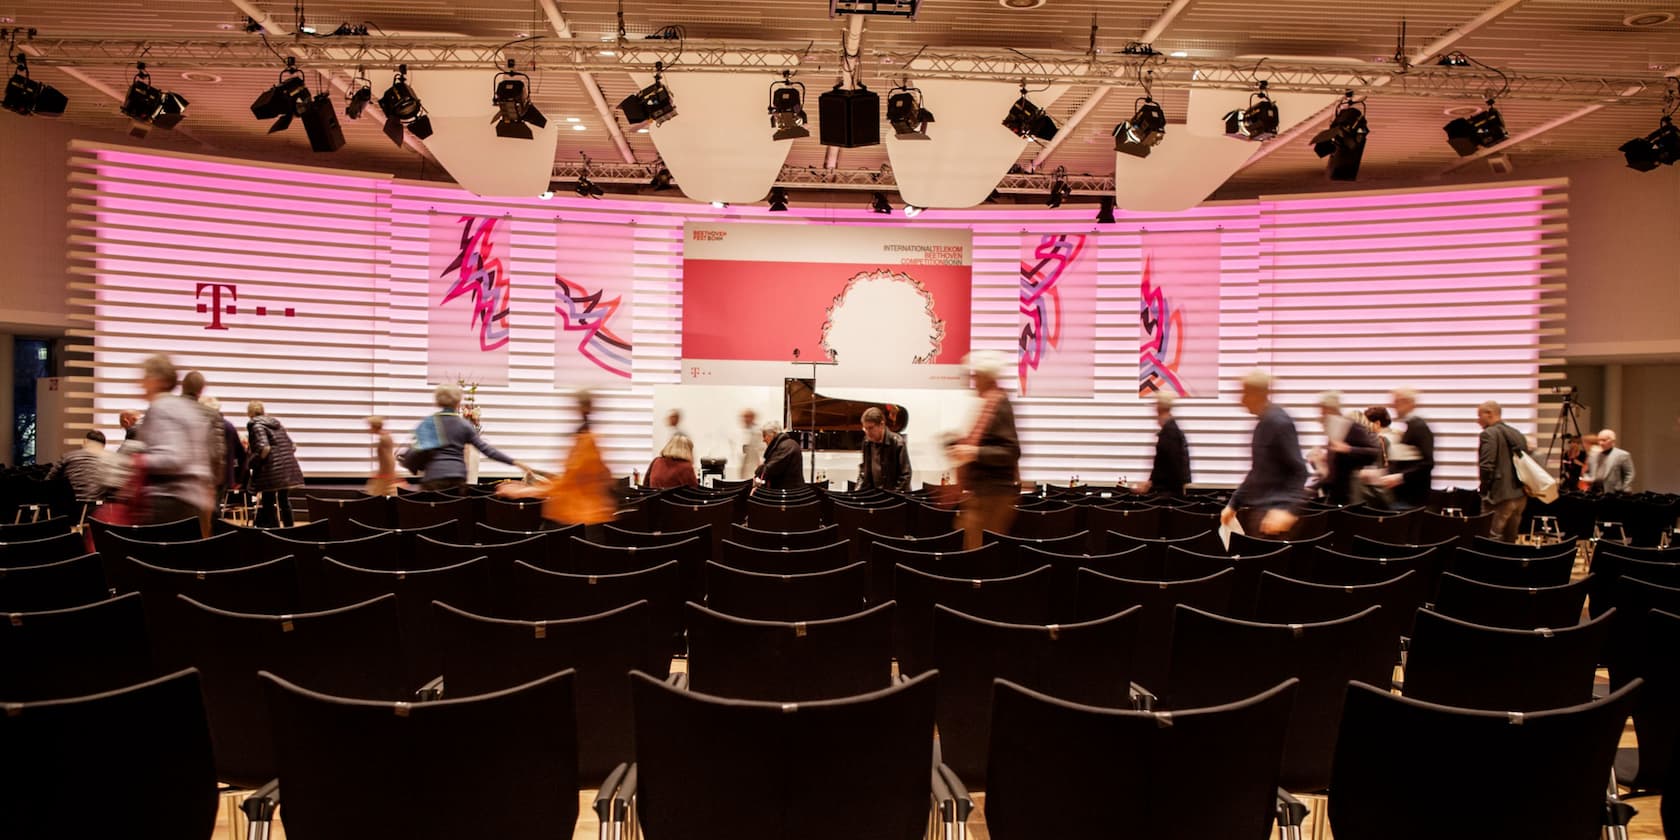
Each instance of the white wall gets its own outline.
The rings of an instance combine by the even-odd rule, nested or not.
[[[57,336],[69,325],[67,298],[67,144],[75,133],[67,124],[0,113],[0,170],[5,180],[4,200],[0,200],[0,253],[6,254],[7,270],[0,284],[0,327],[19,334]],[[9,366],[4,373],[8,392],[11,373]]]
[[[1572,363],[1680,359],[1680,167],[1664,166],[1644,174],[1627,168],[1619,157],[1577,165],[1569,169],[1569,315],[1567,323],[1567,355]]]

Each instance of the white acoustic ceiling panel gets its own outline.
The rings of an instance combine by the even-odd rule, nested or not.
[[[905,203],[926,208],[968,208],[981,204],[1015,163],[1028,142],[1001,125],[1014,102],[1022,95],[1017,83],[956,80],[927,80],[913,83],[922,91],[923,105],[936,119],[927,129],[928,140],[899,140],[888,125],[882,128],[899,193]],[[1028,98],[1041,107],[1050,107],[1069,87],[1054,84],[1047,89],[1031,91]]]
[[[498,111],[493,102],[495,70],[435,70],[411,73],[408,80],[429,114],[435,133],[424,141],[427,148],[458,184],[479,196],[534,197],[548,189],[561,125],[556,115],[545,114],[550,123],[543,129],[532,128],[532,140],[497,137],[492,118]]]
[[[650,127],[650,137],[684,195],[703,202],[750,203],[762,200],[774,184],[792,146],[793,140],[773,141],[767,113],[770,86],[781,76],[763,73],[666,72],[663,78],[678,114],[663,124]],[[653,83],[651,74],[631,74],[638,89]],[[814,111],[815,102],[806,102],[807,110]]]

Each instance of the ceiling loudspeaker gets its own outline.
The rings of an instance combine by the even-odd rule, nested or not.
[[[880,99],[878,94],[861,86],[855,89],[835,88],[819,96],[819,128],[820,140],[823,145],[844,148],[856,148],[880,144]]]

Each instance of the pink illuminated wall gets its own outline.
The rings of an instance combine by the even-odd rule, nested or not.
[[[1534,429],[1541,370],[1558,351],[1563,287],[1563,186],[1552,183],[1381,194],[1362,193],[1217,204],[1175,214],[1122,214],[1115,225],[1092,225],[1093,208],[1050,210],[1023,205],[882,219],[862,206],[769,213],[760,206],[719,211],[682,200],[481,200],[457,188],[348,173],[280,168],[77,146],[72,167],[72,297],[87,326],[74,333],[91,353],[90,366],[73,372],[74,438],[91,425],[115,434],[117,411],[139,405],[137,362],[150,352],[169,351],[183,368],[201,368],[237,425],[247,400],[260,399],[293,430],[307,475],[359,475],[368,471],[371,448],[361,418],[381,413],[400,434],[426,413],[427,228],[433,213],[505,215],[510,222],[513,281],[509,385],[480,391],[487,440],[534,464],[555,464],[575,423],[568,390],[556,388],[553,340],[557,226],[570,221],[619,225],[632,252],[634,376],[627,385],[598,391],[595,425],[614,469],[624,475],[648,461],[654,388],[679,382],[682,231],[685,220],[968,226],[974,234],[973,347],[1013,352],[1019,331],[1019,245],[1022,232],[1091,228],[1100,234],[1093,398],[1027,398],[1018,403],[1027,478],[1098,482],[1146,475],[1154,440],[1153,409],[1136,397],[1140,247],[1145,230],[1213,232],[1221,266],[1219,396],[1179,404],[1199,483],[1234,483],[1246,468],[1249,419],[1235,403],[1234,380],[1255,364],[1271,367],[1308,443],[1321,438],[1312,407],[1318,390],[1340,388],[1352,407],[1384,400],[1393,386],[1417,386],[1441,446],[1437,484],[1474,485],[1474,403],[1499,398],[1518,428]],[[919,479],[937,481],[939,465],[918,464]]]

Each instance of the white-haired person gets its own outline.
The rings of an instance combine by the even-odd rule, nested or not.
[[[775,490],[795,489],[805,485],[802,460],[802,450],[798,442],[774,420],[763,424],[760,429],[761,437],[765,444],[763,460],[756,471],[755,479],[758,485]]]
[[[1319,406],[1327,437],[1327,449],[1324,459],[1324,474],[1320,485],[1328,502],[1341,507],[1362,501],[1360,471],[1378,462],[1381,454],[1380,444],[1372,432],[1362,423],[1342,413],[1340,393],[1335,391],[1327,391],[1320,395]]]
[[[460,386],[446,383],[435,388],[434,401],[439,410],[421,421],[415,431],[416,443],[414,447],[432,452],[423,470],[421,485],[424,490],[439,490],[462,486],[466,483],[467,471],[464,454],[465,447],[470,445],[487,458],[513,466],[528,476],[533,470],[485,442],[476,427],[457,411],[464,395]]]
[[[672,435],[659,454],[648,466],[645,480],[646,486],[656,489],[671,489],[679,487],[699,487],[698,477],[695,469],[692,440],[685,435],[678,433]]]
[[[198,520],[214,506],[214,479],[212,475],[208,433],[205,417],[196,403],[174,393],[179,383],[179,374],[168,356],[159,353],[143,360],[141,385],[149,406],[134,428],[134,435],[143,448],[137,446],[143,483],[139,521],[155,524],[190,519]]]
[[[1012,404],[998,382],[1009,362],[1003,354],[981,350],[966,356],[962,362],[969,371],[972,387],[982,403],[972,428],[947,449],[947,458],[957,469],[958,483],[964,494],[959,506],[958,525],[964,532],[965,549],[981,548],[984,531],[1007,534],[1013,521],[1020,490],[1019,465],[1021,453]]]
[[[1241,405],[1258,419],[1252,437],[1250,470],[1231,497],[1221,516],[1221,522],[1229,526],[1242,510],[1249,519],[1241,525],[1245,532],[1277,536],[1287,535],[1296,524],[1298,508],[1303,502],[1308,469],[1302,455],[1296,426],[1288,412],[1271,400],[1273,377],[1268,373],[1257,368],[1242,378]]]
[[[1168,495],[1179,495],[1192,480],[1190,457],[1187,441],[1172,413],[1175,399],[1171,393],[1157,392],[1155,400],[1159,428],[1156,452],[1149,478],[1137,484],[1135,489],[1143,494],[1152,492]]]
[[[1585,475],[1591,482],[1591,489],[1605,493],[1622,493],[1631,492],[1635,476],[1635,471],[1631,456],[1626,450],[1617,448],[1618,437],[1614,430],[1606,428],[1598,433],[1597,444],[1588,455],[1588,463]]]

